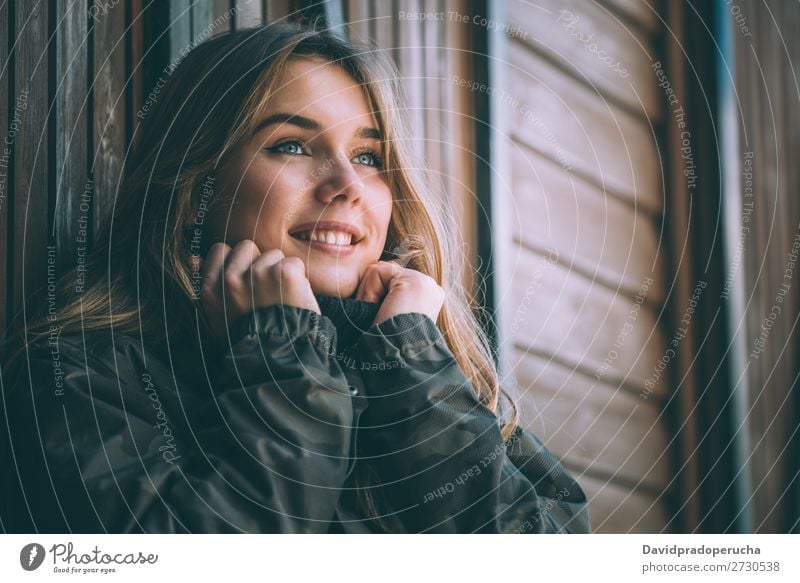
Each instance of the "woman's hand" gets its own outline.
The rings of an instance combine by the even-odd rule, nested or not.
[[[212,333],[218,339],[226,339],[226,329],[236,321],[238,317],[256,308],[282,304],[311,310],[320,313],[320,309],[305,273],[305,265],[300,257],[287,257],[278,249],[261,252],[251,239],[239,241],[233,248],[224,243],[216,243],[211,246],[202,266],[202,284],[199,295],[202,307],[211,327]]]
[[[435,323],[442,307],[445,295],[444,291],[431,277],[413,269],[405,268],[391,261],[380,261],[367,267],[356,294],[356,299],[371,302],[382,302],[373,324],[377,324],[402,313],[421,313],[429,316]]]

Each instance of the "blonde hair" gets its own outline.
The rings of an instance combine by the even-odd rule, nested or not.
[[[54,318],[35,321],[25,332],[28,343],[50,334],[52,321],[57,321],[58,332],[113,328],[114,332],[147,336],[153,332],[166,302],[181,321],[196,322],[190,243],[186,233],[197,215],[206,177],[215,172],[234,152],[251,138],[276,84],[291,58],[323,59],[344,68],[365,90],[384,139],[383,166],[394,199],[384,258],[399,259],[405,266],[429,275],[447,291],[437,322],[440,331],[481,402],[497,414],[502,391],[489,344],[461,282],[458,239],[443,200],[423,176],[424,164],[414,156],[403,88],[393,63],[374,47],[347,41],[311,27],[292,24],[275,24],[258,29],[242,30],[217,36],[195,47],[174,70],[141,127],[135,158],[129,161],[122,192],[87,261],[86,272],[95,275],[80,297],[70,297],[75,271],[65,274],[59,284],[59,298],[65,302]],[[517,427],[518,410],[507,394],[512,415],[502,423],[501,434],[506,441]],[[369,493],[365,497],[367,509],[375,517],[378,513]]]

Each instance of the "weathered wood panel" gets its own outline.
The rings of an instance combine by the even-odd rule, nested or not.
[[[647,119],[659,120],[662,110],[656,77],[649,68],[654,60],[650,40],[639,30],[620,20],[596,3],[576,0],[543,0],[532,4],[518,0],[512,0],[509,4],[509,21],[520,27],[520,33],[515,36],[519,41],[555,63],[566,72],[589,85],[601,95],[609,98]]]
[[[13,13],[8,2],[2,2],[0,6],[0,21],[6,26],[0,26],[0,101],[4,106],[0,108],[0,171],[0,229],[5,236],[0,236],[0,281],[4,282],[0,287],[0,340],[5,338],[9,320],[12,314],[12,307],[8,293],[8,282],[12,281],[11,267],[8,262],[10,251],[8,243],[11,238],[7,235],[13,230],[9,208],[13,197],[12,168],[13,164],[12,149],[7,143],[9,114],[7,106],[9,93],[14,90],[11,84],[11,64],[8,51],[9,45],[9,28],[8,23],[12,22]],[[4,356],[0,351],[0,359]]]
[[[394,56],[394,47],[397,45],[395,23],[396,19],[396,13],[392,2],[375,2],[371,4],[371,12],[370,16],[372,37],[378,42],[381,47],[388,50],[390,56]]]
[[[234,0],[235,6],[237,10],[235,16],[235,28],[238,29],[250,28],[262,25],[264,22],[264,7],[261,0]]]
[[[423,47],[421,52],[425,81],[424,105],[422,110],[425,127],[426,146],[425,151],[429,166],[432,170],[428,179],[437,183],[442,183],[441,172],[449,170],[443,167],[442,152],[442,130],[441,126],[443,115],[441,110],[442,102],[442,94],[450,80],[443,79],[442,63],[445,57],[444,50],[438,47],[442,42],[443,29],[446,25],[438,21],[427,19],[418,24],[422,30],[422,37]],[[424,13],[438,12],[438,7],[435,0],[423,0],[422,9]]]
[[[214,33],[212,25],[214,20],[216,4],[213,0],[196,1],[192,6],[191,31],[192,39],[197,42]]]
[[[521,248],[514,259],[515,271],[504,305],[514,315],[512,329],[516,345],[540,355],[557,355],[559,360],[570,366],[579,366],[591,376],[597,375],[614,383],[622,382],[635,394],[641,392],[648,397],[669,395],[669,389],[663,374],[657,374],[657,363],[664,353],[664,342],[657,321],[657,315],[648,307],[596,284],[569,270],[555,254],[542,256]],[[648,380],[655,381],[651,392],[643,392]],[[642,286],[642,298],[650,290]]]
[[[168,28],[170,53],[170,62],[178,62],[182,51],[191,45],[192,39],[192,13],[193,11],[192,0],[174,0],[168,4],[169,11],[168,14],[169,21],[163,24]]]
[[[664,276],[664,250],[655,223],[650,216],[634,212],[633,208],[575,176],[558,165],[522,144],[512,143],[513,169],[512,173],[514,210],[514,237],[517,242],[540,253],[545,253],[545,249],[556,249],[570,266],[590,279],[614,289],[619,286],[633,298],[646,277],[654,280],[646,300],[656,305],[663,303],[666,287]]]
[[[452,203],[455,222],[461,234],[461,254],[464,266],[462,278],[464,288],[472,293],[476,288],[475,271],[474,267],[478,260],[477,234],[477,222],[478,206],[473,177],[475,173],[475,123],[474,116],[475,106],[472,93],[465,88],[459,87],[452,80],[456,78],[468,78],[473,70],[471,30],[465,26],[449,26],[444,27],[444,45],[447,49],[444,74],[443,103],[444,122],[443,157],[446,170],[443,176],[445,184],[445,194]],[[446,0],[444,9],[449,12],[464,11],[464,0]]]
[[[345,14],[349,36],[355,40],[366,41],[372,38],[371,29],[372,24],[371,9],[371,3],[364,2],[363,0],[345,0],[346,9]]]
[[[49,249],[48,203],[49,181],[53,173],[50,167],[48,113],[51,98],[48,89],[48,28],[49,4],[42,1],[22,0],[15,4],[15,18],[12,25],[16,35],[14,51],[14,87],[10,97],[8,137],[12,143],[14,162],[13,241],[12,246],[13,291],[12,304],[15,311],[22,311],[26,319],[46,305],[48,297],[46,285],[55,282],[55,246]]]
[[[424,68],[424,61],[421,56],[424,41],[422,28],[418,22],[407,20],[406,14],[419,12],[422,7],[420,0],[398,0],[398,18],[396,24],[397,56],[397,64],[408,100],[408,106],[411,111],[413,134],[422,141],[425,136],[424,119],[423,113],[426,102],[426,80]],[[414,147],[424,150],[424,141]]]
[[[59,272],[78,264],[83,265],[90,243],[92,214],[91,216],[93,187],[88,180],[88,121],[86,91],[89,64],[88,55],[89,36],[87,22],[87,0],[60,0],[56,3],[59,22],[56,31],[58,49],[53,56],[56,60],[55,159],[53,163],[56,176],[56,197],[54,204],[56,210],[54,214]]]
[[[561,72],[513,39],[509,44],[510,82],[507,92],[508,112],[513,121],[513,136],[565,167],[600,186],[605,191],[649,212],[659,213],[663,205],[659,159],[653,130],[648,124],[604,101],[584,85]]]
[[[736,227],[744,223],[745,204],[752,204],[748,224],[751,228],[742,248],[741,264],[745,307],[735,318],[743,325],[746,348],[744,379],[747,412],[746,423],[750,437],[745,453],[752,491],[749,506],[753,531],[767,533],[800,532],[800,487],[797,480],[800,469],[800,434],[798,427],[800,383],[800,292],[797,262],[800,245],[800,210],[797,154],[800,147],[800,92],[796,73],[800,57],[800,5],[775,1],[757,2],[748,0],[738,5],[740,20],[735,19],[732,11],[726,10],[724,17],[733,40],[736,64],[734,88],[741,113],[732,129],[738,134],[739,149],[732,164],[740,163],[749,154],[752,162],[748,176],[743,176],[739,167],[729,191],[741,197],[736,208],[738,219]],[[742,195],[749,185],[751,195],[746,198]]]
[[[623,487],[587,476],[579,476],[579,482],[589,500],[589,512],[593,531],[599,533],[669,533],[667,526],[671,517],[664,509],[665,505],[661,497],[630,491]]]
[[[614,11],[650,33],[656,33],[661,25],[662,21],[659,15],[659,2],[655,0],[600,0],[601,4],[606,6],[610,11]]]
[[[266,0],[265,15],[265,19],[267,23],[274,22],[281,19],[285,20],[288,15],[292,14],[295,10],[294,3],[290,0]]]
[[[126,103],[125,96],[127,77],[125,51],[125,39],[126,23],[124,5],[120,4],[99,12],[94,21],[94,57],[92,83],[93,115],[93,132],[92,173],[94,188],[94,220],[96,230],[111,212],[121,184],[126,148]]]
[[[517,400],[528,429],[540,438],[551,451],[575,467],[587,469],[596,475],[604,475],[613,480],[658,491],[671,479],[667,432],[660,405],[651,400],[643,400],[618,387],[546,359],[516,351]]]

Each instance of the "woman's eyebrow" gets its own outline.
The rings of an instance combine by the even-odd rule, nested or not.
[[[258,132],[272,124],[279,123],[288,123],[304,129],[317,131],[321,131],[321,126],[317,121],[297,114],[281,113],[275,113],[260,121],[255,131]],[[354,133],[355,137],[366,139],[371,139],[382,140],[381,131],[371,127],[361,127]]]

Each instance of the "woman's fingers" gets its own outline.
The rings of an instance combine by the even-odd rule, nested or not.
[[[211,246],[205,258],[202,263],[202,274],[201,295],[206,297],[216,294],[219,287],[227,255],[231,252],[231,247],[221,241]]]
[[[232,248],[221,242],[211,246],[202,266],[203,283],[200,292],[201,305],[207,317],[213,333],[224,339],[225,329],[241,315],[256,308],[281,304],[303,308],[321,313],[306,275],[304,262],[299,257],[288,257],[279,249],[270,249],[262,253],[257,245],[251,240],[242,240]]]
[[[381,261],[369,266],[365,272],[356,294],[356,299],[376,303],[381,301],[388,292],[391,286],[391,280],[401,272],[403,268],[396,263],[384,261]]]
[[[243,240],[238,242],[227,256],[225,262],[224,284],[229,285],[238,285],[241,281],[243,274],[248,271],[255,260],[261,254],[257,245],[251,240]]]
[[[365,273],[359,292],[365,301],[379,301],[381,305],[376,316],[374,323],[379,323],[398,314],[418,312],[428,315],[435,323],[444,301],[444,291],[433,278],[418,271],[403,267],[393,262],[382,261],[372,265],[369,273]]]
[[[277,263],[286,256],[281,249],[270,249],[259,255],[257,259],[252,263],[251,272],[258,273],[267,268]]]

